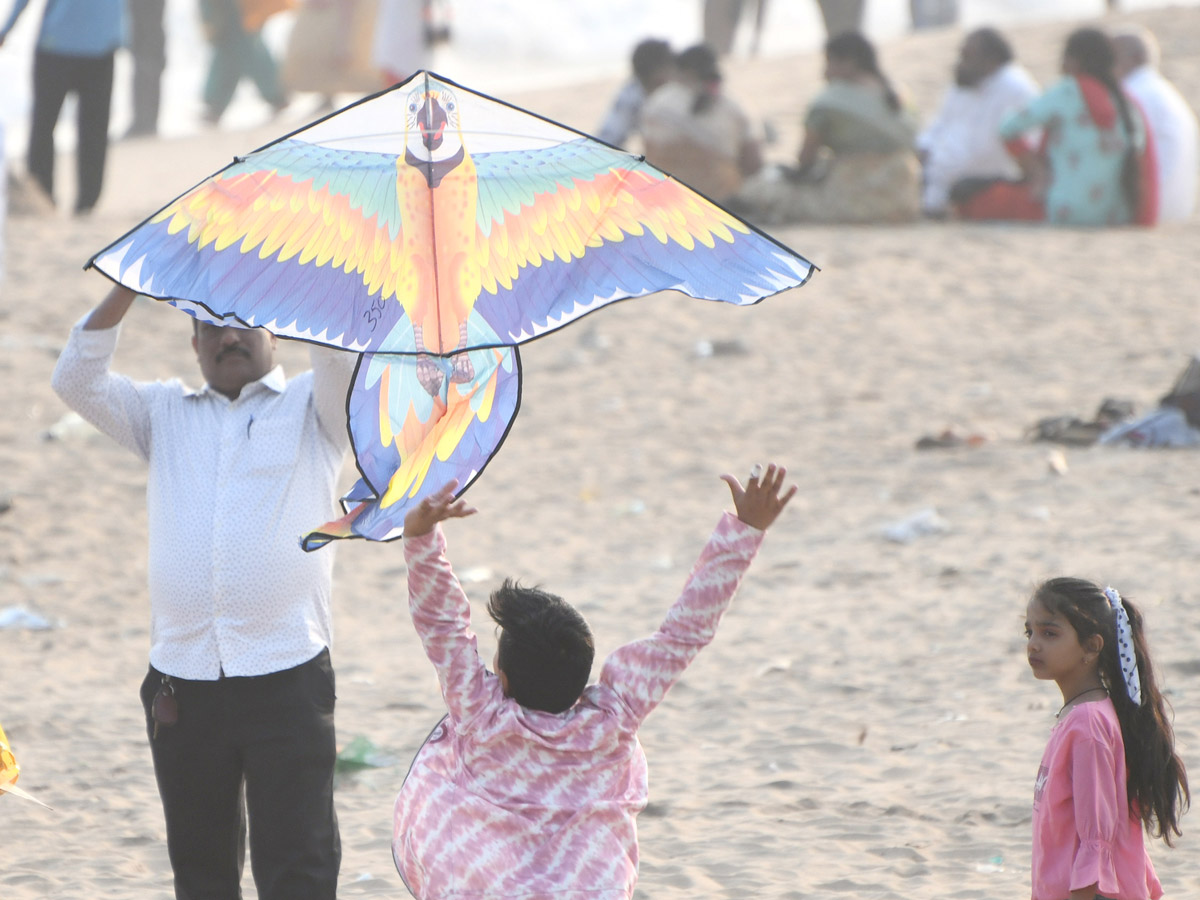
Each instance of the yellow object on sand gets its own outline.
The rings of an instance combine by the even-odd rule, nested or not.
[[[11,793],[15,795],[32,801],[48,808],[52,808],[15,785],[19,776],[20,768],[7,742],[7,738],[1,726],[0,728],[0,793]]]

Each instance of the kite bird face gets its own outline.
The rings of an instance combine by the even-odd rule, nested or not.
[[[458,101],[454,93],[446,87],[428,89],[420,87],[409,94],[405,110],[406,122],[406,146],[412,155],[427,160],[436,161],[454,156],[461,150],[461,143]]]

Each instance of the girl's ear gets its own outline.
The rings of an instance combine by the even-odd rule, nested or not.
[[[1089,652],[1099,656],[1104,646],[1104,637],[1097,633],[1090,636],[1084,643],[1084,648]]]

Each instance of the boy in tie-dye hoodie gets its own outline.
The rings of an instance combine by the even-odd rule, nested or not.
[[[487,669],[470,628],[468,601],[448,562],[439,522],[476,512],[454,496],[453,481],[408,514],[404,528],[411,614],[427,654],[436,668],[448,712],[418,752],[395,804],[393,855],[404,882],[419,899],[624,900],[632,895],[637,879],[638,851],[635,818],[648,802],[646,760],[636,734],[640,725],[709,640],[769,527],[797,490],[784,487],[785,469],[771,464],[763,474],[757,466],[744,489],[735,477],[725,474],[737,513],[723,516],[657,633],[617,649],[605,660],[598,682],[587,687],[593,656],[592,635],[580,613],[556,596],[508,582],[492,595],[488,610],[501,629],[493,673]]]

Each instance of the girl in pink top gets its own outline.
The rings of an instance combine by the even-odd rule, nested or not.
[[[797,489],[782,490],[786,471],[771,464],[763,474],[757,466],[744,490],[734,476],[722,476],[731,489],[737,516],[725,513],[657,633],[617,649],[604,662],[597,683],[587,685],[594,653],[591,633],[581,614],[559,597],[508,581],[492,595],[487,610],[500,629],[493,674],[483,662],[470,627],[470,605],[447,560],[439,522],[475,513],[454,495],[455,481],[421,503],[405,518],[404,532],[411,616],[426,653],[436,670],[448,712],[419,750],[395,803],[393,856],[407,887],[420,900],[628,900],[637,881],[638,852],[635,819],[647,801],[646,759],[637,738],[638,728],[713,634],[764,534]]]
[[[1163,893],[1143,842],[1143,829],[1170,844],[1179,831],[1178,819],[1190,800],[1184,765],[1174,750],[1173,734],[1150,661],[1140,612],[1113,589],[1075,578],[1056,578],[1039,585],[1028,604],[1025,625],[1028,661],[1036,678],[1056,681],[1064,700],[1038,770],[1033,805],[1032,900],[1157,900]]]

